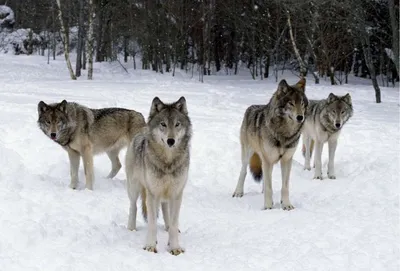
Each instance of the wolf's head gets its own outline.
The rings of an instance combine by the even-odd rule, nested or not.
[[[156,142],[169,148],[174,148],[178,146],[183,142],[188,142],[191,135],[191,123],[189,117],[185,98],[181,97],[178,101],[170,104],[165,104],[157,97],[155,97],[152,102],[151,108],[148,120],[148,124],[152,135]]]
[[[323,117],[329,126],[330,129],[335,130],[340,130],[353,114],[352,100],[349,93],[343,96],[337,96],[332,93],[330,93],[327,99],[327,104],[325,110],[325,112],[322,117]]]
[[[37,123],[38,123],[40,129],[50,138],[55,141],[59,141],[58,140],[62,131],[68,127],[69,119],[67,109],[67,101],[63,100],[62,102],[58,103],[51,104],[47,104],[41,100],[38,104],[38,119]]]
[[[299,82],[294,85],[289,85],[284,79],[279,82],[278,88],[271,99],[275,106],[277,114],[290,119],[299,123],[303,122],[305,118],[305,114],[308,104],[308,100],[305,94],[305,86],[306,82],[303,77]]]

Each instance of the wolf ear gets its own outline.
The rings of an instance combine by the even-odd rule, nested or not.
[[[330,93],[327,99],[328,103],[330,103],[336,100],[337,100],[337,96],[332,93]]]
[[[304,92],[305,92],[306,80],[303,76],[296,84],[295,87],[300,90]]]
[[[151,116],[161,111],[165,106],[165,104],[157,97],[155,97],[152,102],[151,108],[150,110],[150,114]]]
[[[348,93],[341,98],[347,103],[351,105],[352,103],[351,95]]]
[[[184,114],[188,114],[186,101],[185,97],[182,96],[178,101],[174,103],[174,106],[176,109]]]
[[[48,108],[47,104],[45,102],[41,101],[38,103],[38,111],[39,115],[42,113],[46,112]]]
[[[57,108],[61,111],[65,113],[67,112],[67,102],[66,100],[62,100],[57,106]]]
[[[286,80],[284,79],[282,79],[278,85],[277,93],[279,94],[283,94],[287,93],[289,86]]]

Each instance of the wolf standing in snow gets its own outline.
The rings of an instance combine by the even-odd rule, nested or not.
[[[314,143],[315,141],[315,170],[314,179],[322,179],[322,166],[321,157],[324,143],[328,142],[329,155],[328,170],[328,178],[335,179],[334,158],[337,145],[337,141],[343,126],[353,115],[353,108],[350,93],[343,96],[337,96],[332,93],[330,93],[327,99],[319,100],[310,100],[306,115],[306,119],[304,127],[302,152],[305,159],[304,169],[311,170],[310,162]]]
[[[93,165],[93,155],[106,152],[111,162],[112,168],[107,178],[112,178],[119,172],[121,165],[118,155],[121,149],[127,147],[134,135],[138,133],[145,125],[145,121],[142,114],[133,110],[121,108],[113,108],[91,109],[77,103],[64,101],[57,103],[47,104],[41,100],[38,104],[38,124],[40,129],[51,139],[68,152],[70,162],[71,188],[76,189],[78,182],[78,173],[80,161],[80,157],[82,156],[86,180],[86,188],[92,190],[94,178]]]
[[[184,252],[178,241],[178,224],[183,192],[187,181],[190,161],[190,143],[192,132],[192,127],[187,108],[186,101],[184,97],[171,104],[165,104],[156,96],[152,102],[146,131],[137,135],[127,149],[126,162],[127,186],[130,203],[128,230],[136,230],[137,199],[140,193],[142,200],[142,211],[144,218],[148,220],[148,230],[146,242],[144,249],[151,252],[156,252],[157,233],[156,224],[158,206],[161,205],[166,229],[169,233],[169,245],[171,254],[178,255]]]
[[[303,78],[296,85],[289,86],[285,79],[279,83],[277,91],[273,95],[267,105],[253,105],[248,108],[245,113],[240,132],[241,154],[242,165],[236,188],[233,197],[242,197],[247,168],[250,159],[250,170],[257,182],[263,177],[264,205],[264,209],[273,209],[272,188],[272,172],[274,164],[280,161],[282,174],[281,205],[284,210],[290,210],[294,208],[289,199],[289,182],[292,163],[292,158],[298,144],[304,122],[305,114],[308,104],[308,100],[305,94],[305,79]]]

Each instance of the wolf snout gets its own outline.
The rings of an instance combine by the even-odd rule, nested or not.
[[[175,140],[172,138],[168,138],[167,141],[168,146],[171,147],[175,144]]]
[[[302,115],[297,115],[296,119],[297,119],[298,122],[302,122],[304,118],[304,116]]]
[[[341,126],[341,124],[340,123],[336,123],[335,126],[336,128],[340,128]]]
[[[50,133],[50,138],[54,140],[55,139],[56,139],[57,134],[55,133]]]

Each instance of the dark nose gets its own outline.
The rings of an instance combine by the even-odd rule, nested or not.
[[[340,128],[341,126],[341,124],[339,123],[337,123],[335,124],[336,128]]]
[[[172,147],[174,145],[175,141],[173,138],[169,138],[168,140],[167,138],[167,143],[169,147]]]
[[[304,117],[301,115],[297,115],[297,118],[296,116],[297,121],[301,122],[301,120],[302,122]]]
[[[53,140],[54,139],[56,138],[56,133],[51,133],[50,136]]]

